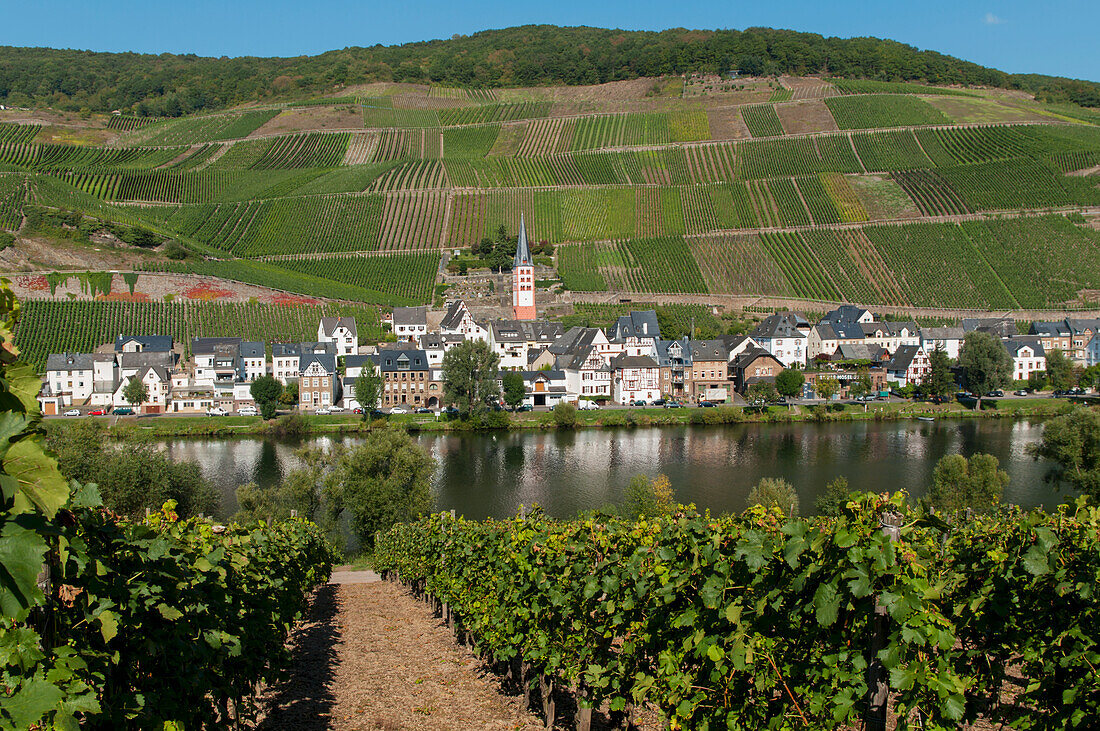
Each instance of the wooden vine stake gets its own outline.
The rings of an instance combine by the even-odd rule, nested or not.
[[[889,619],[887,609],[878,597],[875,604],[870,647],[870,660],[866,673],[868,692],[865,728],[869,731],[885,731],[887,726],[887,716],[889,704],[889,694],[888,673],[878,655],[887,645],[889,633]],[[881,530],[890,542],[900,540],[900,524],[902,516],[891,512],[884,513],[880,521]]]

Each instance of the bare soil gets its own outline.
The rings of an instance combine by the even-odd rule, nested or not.
[[[522,697],[502,694],[499,682],[473,654],[456,644],[450,630],[433,616],[427,605],[418,602],[397,584],[383,583],[331,585],[320,588],[314,596],[310,614],[292,638],[295,666],[287,681],[270,689],[265,700],[268,710],[261,729],[348,730],[373,729],[422,729],[465,731],[469,729],[540,729],[544,726],[536,716],[522,707]]]
[[[820,98],[791,103],[777,104],[776,110],[786,134],[798,134],[831,131],[837,131],[838,127],[827,105]]]
[[[286,109],[250,134],[251,138],[305,131],[360,129],[363,127],[363,120],[358,106],[349,105],[334,107],[306,107]]]
[[[719,140],[747,138],[751,136],[739,109],[735,107],[726,107],[717,109],[711,109],[707,111],[708,121],[712,139]]]
[[[0,251],[0,270],[10,272],[62,269],[101,270],[132,268],[138,262],[164,259],[153,251],[127,245],[107,237],[98,238],[90,244],[42,237],[26,237],[18,236],[15,245]]]

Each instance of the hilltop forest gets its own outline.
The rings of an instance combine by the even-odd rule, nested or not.
[[[16,106],[47,106],[65,111],[122,111],[139,116],[178,116],[251,102],[295,99],[378,81],[424,83],[477,88],[546,85],[579,85],[687,73],[725,73],[734,69],[751,76],[821,74],[847,78],[989,86],[1030,91],[1041,101],[1070,102],[1083,106],[1100,106],[1100,83],[1037,75],[1014,75],[893,41],[873,38],[827,38],[817,34],[765,28],[713,31],[677,29],[653,32],[542,25],[483,31],[468,36],[391,46],[353,47],[309,57],[277,58],[206,58],[193,55],[114,53],[36,48],[0,47],[0,102]]]

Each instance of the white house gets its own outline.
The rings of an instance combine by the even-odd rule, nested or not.
[[[542,371],[527,371],[523,372],[525,387],[525,397],[523,403],[533,407],[553,407],[562,402],[571,399],[568,390],[567,379],[564,371],[551,369]]]
[[[239,377],[245,381],[250,382],[267,375],[266,345],[261,341],[257,342],[243,341],[240,347],[240,356]]]
[[[440,334],[447,340],[446,336],[462,336],[467,339],[476,339],[485,340],[488,336],[487,328],[477,323],[463,300],[456,300],[449,303],[440,326]]]
[[[902,345],[896,349],[891,360],[886,363],[887,380],[896,382],[902,387],[910,384],[919,385],[931,372],[930,361],[927,354],[920,345]]]
[[[620,316],[617,320],[609,329],[607,336],[610,350],[616,354],[621,353],[634,356],[644,355],[656,357],[656,341],[661,339],[660,329],[655,311],[651,310],[644,311],[633,311],[626,315]]]
[[[1046,362],[1045,351],[1038,337],[1030,336],[1019,336],[1006,339],[1002,341],[1013,362],[1013,379],[1019,381],[1026,381],[1033,373],[1046,371]]]
[[[319,320],[317,342],[334,343],[336,356],[344,356],[355,354],[358,348],[358,336],[356,323],[354,317],[324,317]]]
[[[611,380],[612,374],[607,356],[600,353],[596,347],[590,346],[557,357],[557,368],[565,373],[568,392],[571,398],[588,399],[606,399],[612,396]]]
[[[807,362],[810,325],[804,316],[796,312],[784,312],[770,315],[756,327],[751,334],[752,339],[762,348],[767,351],[787,367],[795,365],[805,366]]]
[[[138,370],[135,374],[121,379],[113,395],[113,406],[118,407],[133,407],[143,413],[161,413],[167,411],[168,397],[170,392],[171,378],[165,368],[157,366],[148,366]],[[134,378],[144,382],[147,390],[147,399],[140,404],[134,406],[125,398],[124,393],[126,386]]]
[[[527,338],[518,321],[494,321],[489,324],[489,345],[492,351],[497,354],[500,359],[500,370],[525,370],[527,366]]]
[[[625,405],[637,400],[649,402],[662,398],[659,362],[648,355],[629,355],[624,353],[611,360],[613,389],[612,398],[616,403]]]
[[[1100,334],[1097,334],[1089,341],[1085,349],[1085,363],[1086,367],[1100,365]]]
[[[417,307],[395,307],[391,315],[393,331],[399,340],[413,340],[428,332],[427,319],[427,308],[423,306]]]
[[[937,327],[933,328],[924,328],[920,330],[921,344],[926,353],[930,354],[938,347],[942,349],[949,358],[957,360],[965,333],[961,327]]]
[[[116,384],[117,372],[114,354],[80,354],[64,353],[48,355],[43,395],[49,397],[54,397],[55,408],[86,404],[95,405],[106,405],[110,403],[109,394],[113,394]],[[103,396],[97,403],[94,397],[97,393]]]

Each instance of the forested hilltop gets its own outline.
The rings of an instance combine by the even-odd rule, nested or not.
[[[1084,106],[1100,106],[1100,83],[1037,75],[1015,75],[889,40],[870,38],[828,38],[815,34],[765,28],[713,31],[676,29],[654,32],[543,25],[483,31],[472,35],[392,46],[352,47],[313,56],[286,58],[206,58],[193,55],[113,53],[37,48],[0,47],[0,102],[17,106],[43,105],[63,110],[108,111],[118,109],[141,116],[176,116],[251,102],[299,98],[375,81],[412,82],[474,87],[594,84],[648,76],[738,70],[748,74],[817,74],[888,81],[920,81],[936,84],[982,85],[1026,90],[1044,101],[1068,101]]]

